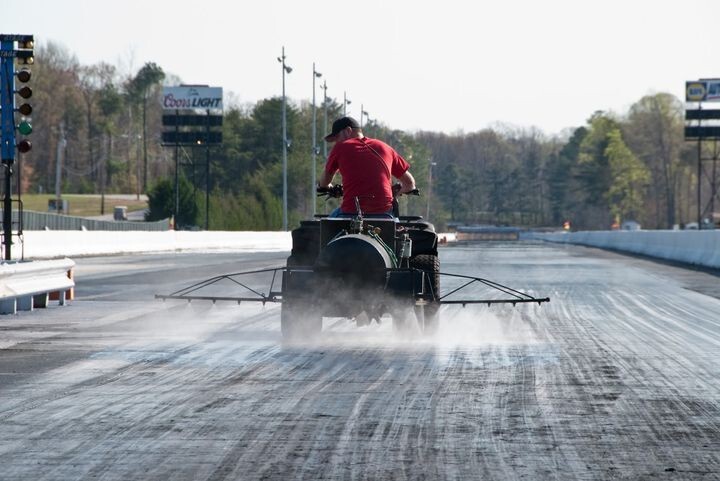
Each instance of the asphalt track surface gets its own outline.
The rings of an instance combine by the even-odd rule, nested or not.
[[[427,340],[416,332],[396,334],[389,322],[359,328],[343,320],[327,320],[317,342],[293,345],[281,343],[278,305],[162,303],[151,296],[213,275],[282,264],[283,254],[187,254],[76,259],[77,299],[69,305],[0,318],[0,480],[151,480],[310,479],[720,479],[720,278],[714,275],[587,248],[528,243],[488,243],[450,247],[441,250],[442,271],[480,275],[553,300],[543,306],[444,307],[439,335]]]

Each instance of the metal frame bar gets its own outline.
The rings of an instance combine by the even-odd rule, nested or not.
[[[297,267],[282,267],[249,271],[218,276],[202,281],[167,295],[156,294],[154,298],[163,300],[170,299],[186,300],[189,302],[193,300],[226,301],[233,301],[239,304],[243,301],[258,302],[282,302],[282,292],[273,291],[279,270],[284,273],[293,271],[302,272],[312,271],[312,267],[306,266]],[[466,283],[441,296],[437,296],[436,303],[441,304],[461,304],[463,307],[468,304],[510,304],[514,306],[519,303],[536,303],[540,304],[551,301],[548,297],[539,298],[487,279],[464,275],[438,272],[437,274],[443,276],[467,279]],[[228,280],[255,294],[258,297],[200,296],[192,294],[199,290],[217,283],[223,280]],[[511,299],[469,299],[447,300],[447,297],[475,283],[478,283],[512,297]],[[257,291],[234,278],[237,276],[264,273],[273,273],[268,294]],[[419,295],[423,297],[424,293],[425,280],[430,288],[431,297],[435,300],[436,294],[432,290],[432,284],[430,280],[430,273],[416,268],[388,268],[385,272],[421,272],[423,276],[423,285]],[[416,296],[416,301],[424,298]],[[413,291],[417,290],[413,284]]]
[[[281,298],[279,298],[273,290],[275,283],[277,271],[284,271],[288,269],[284,267],[265,269],[222,275],[207,279],[176,291],[167,295],[156,294],[154,298],[164,300],[168,299],[195,300],[210,300],[214,302],[218,300],[231,301],[253,301],[265,303],[268,302],[281,302]],[[242,287],[259,297],[235,297],[213,296],[195,296],[191,294],[201,289],[217,283],[223,280],[228,280]],[[268,295],[257,291],[237,280],[233,277],[244,275],[257,274],[266,272],[273,272]]]
[[[470,279],[466,283],[439,298],[440,304],[460,304],[481,303],[485,304],[508,303],[514,304],[521,303],[536,302],[540,304],[544,302],[549,302],[550,298],[536,298],[526,293],[487,279],[457,274],[443,273],[438,273],[443,276]],[[499,299],[477,300],[443,300],[452,294],[476,282],[479,283],[515,298],[503,300]]]

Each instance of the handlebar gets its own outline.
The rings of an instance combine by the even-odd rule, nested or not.
[[[344,193],[342,184],[336,184],[329,188],[327,187],[316,187],[317,196],[319,197],[338,198],[342,197]],[[393,197],[398,198],[400,195],[404,195],[400,192],[401,188],[401,184],[397,183],[392,186]],[[420,194],[419,189],[415,189],[404,194],[405,195],[410,195],[419,196]]]
[[[325,187],[321,187],[319,186],[316,188],[317,196],[320,197],[324,196],[330,198],[339,198],[343,196],[343,188],[342,184],[336,184],[329,188]]]
[[[418,196],[420,195],[419,190],[417,188],[405,193],[401,193],[400,190],[401,192],[402,187],[400,183],[395,183],[392,187],[393,197],[397,198],[401,195],[413,195]]]

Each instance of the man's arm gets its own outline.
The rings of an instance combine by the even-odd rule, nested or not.
[[[400,193],[407,193],[411,191],[416,189],[415,178],[411,175],[408,169],[398,180],[399,180],[401,184],[401,188]]]
[[[323,172],[318,182],[318,187],[323,187],[327,188],[331,187],[331,183],[334,176],[334,172],[333,174],[328,173],[325,169]]]

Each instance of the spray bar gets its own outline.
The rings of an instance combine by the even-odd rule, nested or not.
[[[167,295],[156,294],[154,298],[164,300],[169,299],[210,301],[214,303],[218,301],[247,302],[260,302],[264,304],[270,302],[282,302],[282,291],[274,290],[278,272],[314,272],[311,267],[283,267],[264,269],[216,276],[194,284]],[[528,294],[490,280],[466,275],[437,272],[438,275],[468,280],[464,284],[441,296],[433,292],[429,292],[437,304],[459,304],[464,307],[468,304],[510,304],[514,306],[519,303],[536,303],[540,304],[551,301],[548,297],[542,298],[537,298]],[[497,290],[510,297],[506,299],[446,299],[451,295],[476,283]],[[256,295],[252,297],[216,296],[201,295],[198,291],[217,284],[224,280],[235,284]],[[235,278],[239,276],[267,273],[272,272],[272,278],[270,282],[269,294],[257,291]],[[424,284],[431,286],[429,279],[430,273],[416,268],[388,268],[386,272],[420,272],[426,280]],[[423,298],[423,292],[415,295],[418,301]]]
[[[496,282],[486,279],[463,275],[438,272],[438,275],[466,279],[468,279],[468,282],[438,298],[439,304],[461,304],[464,306],[467,304],[489,304],[509,303],[514,306],[518,303],[524,303],[537,302],[538,305],[551,300],[547,297],[543,298],[536,298],[526,293],[514,289]],[[479,283],[513,297],[510,299],[458,300],[446,300],[447,297],[475,283]]]
[[[278,271],[284,271],[288,268],[280,267],[222,275],[213,277],[176,291],[167,295],[156,294],[154,298],[164,300],[168,299],[193,300],[203,300],[215,302],[218,301],[234,301],[238,303],[245,301],[261,302],[264,304],[267,302],[281,302],[281,293],[277,291],[273,291]],[[193,295],[192,294],[209,286],[219,283],[224,280],[229,281],[255,294],[257,297],[207,296]],[[254,289],[235,279],[236,275],[237,276],[265,273],[272,272],[273,274],[270,286],[270,293],[267,295]]]

